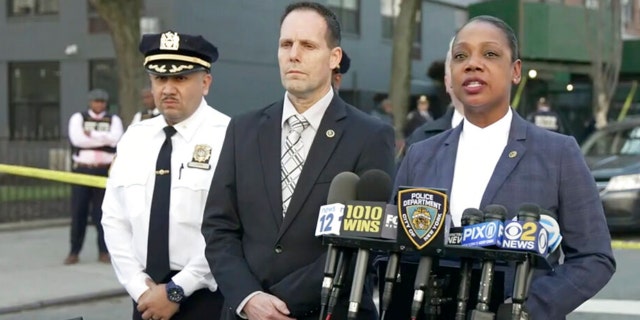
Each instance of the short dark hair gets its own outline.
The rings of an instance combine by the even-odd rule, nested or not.
[[[461,29],[456,32],[456,39],[458,34],[464,27],[473,22],[478,21],[485,22],[491,24],[501,30],[505,37],[509,45],[511,52],[511,61],[514,62],[519,58],[519,54],[518,41],[514,31],[507,23],[500,19],[496,17],[487,15],[481,15],[473,18],[466,22]]]
[[[286,17],[292,12],[296,10],[311,10],[316,12],[323,17],[327,25],[328,32],[327,33],[327,42],[330,48],[340,46],[341,40],[341,27],[336,15],[328,8],[321,4],[313,2],[296,2],[287,6],[280,20],[280,26]]]

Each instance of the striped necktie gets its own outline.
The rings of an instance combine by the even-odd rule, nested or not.
[[[285,140],[285,150],[281,158],[281,173],[282,195],[283,203],[282,201],[283,217],[287,211],[288,207],[296,186],[296,184],[301,173],[305,161],[305,157],[302,152],[303,146],[303,142],[301,138],[302,131],[308,127],[310,123],[302,116],[294,115],[287,119],[290,129],[290,130]]]

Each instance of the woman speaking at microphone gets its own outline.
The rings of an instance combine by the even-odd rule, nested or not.
[[[502,204],[508,209],[507,219],[513,218],[522,203],[534,203],[556,214],[563,238],[562,247],[565,262],[552,261],[554,271],[537,271],[532,281],[525,307],[531,319],[561,319],[594,295],[608,282],[615,270],[610,237],[596,186],[574,138],[539,128],[526,121],[510,107],[512,85],[517,85],[521,80],[522,63],[518,56],[517,40],[512,29],[500,19],[489,16],[479,16],[468,21],[456,34],[451,53],[452,91],[463,104],[465,118],[462,124],[439,135],[411,146],[398,171],[395,186],[416,186],[448,189],[451,218],[458,227],[462,213],[467,208],[483,208],[489,204]],[[510,297],[513,286],[513,274],[505,274],[505,297]]]

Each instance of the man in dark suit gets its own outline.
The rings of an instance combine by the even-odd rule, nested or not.
[[[226,306],[222,319],[236,319],[241,315],[250,319],[318,319],[323,273],[327,250],[314,234],[319,208],[325,204],[331,180],[340,172],[349,171],[359,174],[371,169],[381,169],[391,174],[393,170],[394,137],[392,128],[347,104],[337,96],[331,86],[331,76],[341,59],[339,22],[331,11],[318,3],[296,3],[288,6],[281,21],[278,56],[282,82],[286,92],[283,99],[264,108],[231,119],[204,213],[202,230],[206,243],[206,258],[224,296]],[[366,283],[358,319],[377,319],[371,284]],[[334,319],[345,319],[347,314],[349,289],[345,289],[334,313]]]

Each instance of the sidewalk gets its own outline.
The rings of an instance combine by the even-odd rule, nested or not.
[[[61,304],[74,303],[100,298],[127,295],[117,280],[111,265],[97,262],[96,229],[92,226],[88,227],[83,250],[80,256],[80,263],[70,266],[66,266],[62,263],[69,250],[69,224],[51,223],[55,226],[40,228],[16,228],[14,232],[8,228],[0,228],[0,282],[5,290],[0,290],[0,315],[9,313]]]

